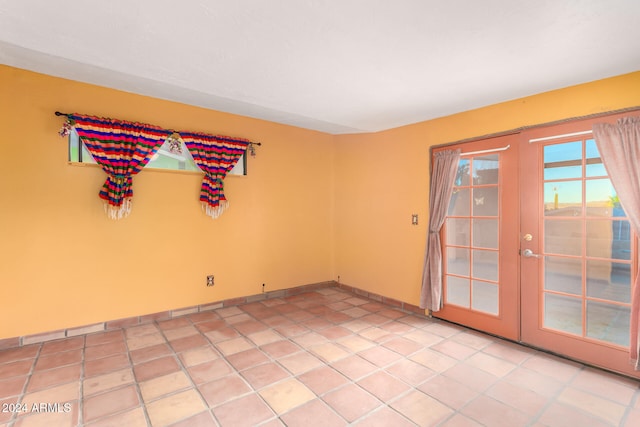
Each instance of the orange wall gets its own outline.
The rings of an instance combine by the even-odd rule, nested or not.
[[[625,75],[528,97],[374,134],[337,136],[335,155],[335,271],[342,283],[416,305],[419,303],[420,288],[428,218],[429,150],[431,146],[542,123],[640,105],[640,72]],[[411,213],[419,213],[419,226],[411,226]]]
[[[268,291],[329,280],[333,277],[332,183],[333,137],[322,133],[222,113],[42,75],[0,65],[0,303],[0,339],[162,311],[260,293],[264,282]],[[132,216],[119,222],[107,219],[97,194],[106,176],[99,168],[67,165],[67,141],[56,134],[64,121],[53,114],[55,110],[90,114],[150,123],[165,127],[242,137],[262,142],[255,158],[248,157],[248,177],[228,176],[224,185],[231,207],[216,221],[203,214],[198,200],[201,174],[145,170],[135,177]],[[216,284],[212,289],[205,287],[206,274],[215,274]]]
[[[348,285],[417,305],[428,214],[429,146],[538,123],[640,105],[640,72],[520,99],[380,133],[335,136],[136,95],[0,66],[0,223],[0,339],[162,311],[259,293],[263,282],[269,291],[338,278]],[[216,221],[201,213],[198,198],[201,175],[145,170],[134,178],[133,213],[122,222],[107,219],[97,194],[105,175],[99,168],[67,165],[66,140],[56,134],[64,120],[52,114],[55,110],[90,114],[152,123],[163,127],[224,134],[263,142],[255,158],[249,158],[247,177],[229,176],[224,186],[232,207]],[[205,287],[206,274],[217,276],[214,288]],[[419,213],[420,225],[410,225],[411,213]]]

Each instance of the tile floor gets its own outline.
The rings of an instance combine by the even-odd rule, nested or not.
[[[640,382],[577,364],[440,321],[424,318],[364,299],[339,288],[331,287],[293,296],[245,304],[109,332],[92,334],[0,351],[0,427],[133,426],[342,426],[347,425],[370,426],[640,426]]]

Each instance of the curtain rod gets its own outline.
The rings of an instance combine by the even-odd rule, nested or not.
[[[507,145],[507,146],[499,148],[476,151],[461,153],[460,156],[466,156],[480,154],[490,153],[504,151],[510,148],[510,145]]]
[[[56,110],[54,114],[57,116],[67,116],[67,117],[71,115],[70,113],[66,113],[57,111]],[[259,142],[251,142],[250,140],[249,145],[255,145],[260,146],[263,145]],[[192,132],[186,132],[189,133],[194,133]],[[179,130],[178,133],[180,133]],[[232,137],[231,139],[233,139]]]
[[[528,142],[530,143],[539,142],[556,139],[567,137],[585,135],[591,134],[594,132],[591,130],[585,130],[587,131],[582,131],[570,133],[551,136],[531,139]]]

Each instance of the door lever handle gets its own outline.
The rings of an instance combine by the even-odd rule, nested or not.
[[[529,258],[530,257],[537,258],[541,258],[541,255],[535,253],[530,249],[525,249],[521,252],[522,256]]]

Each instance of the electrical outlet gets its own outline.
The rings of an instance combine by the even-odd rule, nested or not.
[[[208,275],[206,279],[206,283],[207,287],[211,287],[214,286],[214,275]]]

